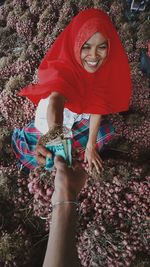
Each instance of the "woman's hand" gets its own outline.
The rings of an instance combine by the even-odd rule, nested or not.
[[[46,157],[49,156],[47,157],[52,157],[52,156],[51,152],[42,145],[41,144],[37,144],[35,152],[36,154],[37,163],[40,165],[44,166],[46,163]]]
[[[103,170],[102,164],[102,160],[99,155],[97,151],[95,146],[87,146],[85,150],[84,158],[84,162],[87,163],[88,163],[88,167],[90,172],[91,172],[93,167],[94,165],[98,173],[100,173],[100,170]]]
[[[63,130],[61,125],[55,124],[53,122],[53,124],[46,134],[43,134],[38,141],[37,145],[36,146],[35,152],[37,161],[39,165],[45,165],[46,163],[46,157],[52,157],[52,153],[45,147],[46,144],[52,140],[53,140],[59,136],[61,136],[63,134]]]

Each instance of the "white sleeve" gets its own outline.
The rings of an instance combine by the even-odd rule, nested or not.
[[[45,134],[48,130],[49,128],[48,127],[47,116],[47,112],[49,101],[50,96],[44,99],[41,99],[39,103],[38,104],[36,111],[35,118],[35,127],[43,134]]]
[[[44,99],[41,99],[39,103],[38,104],[35,115],[35,127],[43,134],[47,133],[49,129],[47,119],[47,112],[49,101],[50,96]],[[71,129],[74,123],[74,122],[79,121],[83,118],[89,119],[89,114],[78,114],[73,112],[66,108],[64,108],[63,121],[63,125],[70,129]]]

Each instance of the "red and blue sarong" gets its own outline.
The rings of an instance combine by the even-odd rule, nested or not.
[[[35,122],[32,122],[25,127],[23,129],[15,128],[12,137],[12,148],[16,156],[20,163],[28,169],[33,169],[38,166],[37,159],[36,161],[35,149],[38,141],[42,134],[35,128],[34,123]],[[72,129],[73,137],[73,141],[72,146],[80,151],[82,155],[85,150],[88,139],[89,133],[89,120],[85,119],[80,120],[82,121],[76,122],[74,123]],[[112,138],[114,134],[114,128],[111,123],[107,121],[104,119],[101,123],[101,125],[98,132],[96,145],[99,152],[101,150],[103,146],[109,142]]]

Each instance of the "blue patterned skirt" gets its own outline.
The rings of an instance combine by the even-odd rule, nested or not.
[[[25,127],[23,129],[15,128],[12,137],[12,148],[16,156],[20,163],[28,169],[33,169],[38,166],[37,159],[36,161],[35,149],[38,141],[41,136],[41,133],[35,128],[34,123],[35,122],[32,122]],[[77,122],[74,123],[72,129],[73,136],[72,141],[72,148],[74,149],[76,148],[82,156],[84,153],[88,139],[89,133],[89,120],[85,119],[81,119],[81,121]],[[109,142],[112,138],[115,132],[113,127],[112,124],[104,119],[101,123],[100,127],[98,132],[96,145],[99,152],[101,150],[103,146]]]

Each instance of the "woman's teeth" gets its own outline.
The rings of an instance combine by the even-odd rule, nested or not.
[[[90,66],[94,67],[97,66],[97,65],[99,61],[86,61],[86,63]]]

